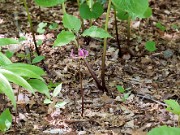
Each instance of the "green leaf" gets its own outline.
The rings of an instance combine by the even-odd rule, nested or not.
[[[76,32],[78,32],[81,26],[81,22],[80,19],[79,19],[72,15],[70,15],[66,13],[65,13],[63,17],[63,26],[68,29],[73,30]]]
[[[161,31],[165,31],[166,30],[165,26],[163,26],[159,21],[158,24],[157,22],[155,26],[161,30]]]
[[[55,108],[64,108],[64,106],[68,103],[64,101],[62,102],[60,102],[56,103]]]
[[[144,13],[142,17],[143,18],[149,18],[152,14],[152,10],[149,6],[146,11]]]
[[[122,101],[125,102],[126,101],[130,94],[130,92],[126,93],[124,93]]]
[[[59,94],[62,88],[62,83],[60,83],[54,90],[52,96],[55,97]]]
[[[154,41],[148,41],[147,43],[146,41],[145,48],[145,49],[151,52],[155,51],[157,49]]]
[[[166,110],[175,114],[180,115],[180,105],[178,104],[179,103],[174,100],[169,99],[171,100],[167,100],[163,101],[167,104],[167,106]]]
[[[117,86],[116,85],[117,89],[120,93],[124,93],[125,91],[125,90],[122,86],[118,85]]]
[[[139,17],[141,18],[147,10],[147,9],[149,6],[148,0],[112,0],[112,2],[116,8],[118,10],[116,11],[121,10],[122,10],[126,12],[128,12],[131,17]]]
[[[153,129],[149,131],[147,135],[180,135],[180,128],[173,127],[161,126],[159,127],[153,128]]]
[[[12,63],[14,64],[9,64],[1,67],[3,67],[3,68],[8,70],[19,75],[24,77],[35,78],[43,80],[41,76],[45,74],[45,72],[40,68],[36,66],[27,64],[19,63]]]
[[[41,34],[43,34],[45,31],[45,29],[44,29],[47,25],[47,23],[42,22],[38,24],[37,32]]]
[[[126,12],[122,10],[118,10],[117,15],[118,19],[123,20],[128,20],[129,14]]]
[[[85,30],[82,35],[83,36],[87,36],[99,38],[105,38],[112,37],[108,32],[101,28],[99,28],[96,26],[91,26],[90,28]]]
[[[14,52],[8,50],[6,51],[6,55],[9,59],[10,58],[14,55]]]
[[[44,104],[49,104],[53,102],[51,100],[46,98],[44,101]]]
[[[1,113],[0,118],[0,131],[4,132],[8,130],[11,126],[12,122],[12,116],[9,110],[10,109],[7,109]]]
[[[103,14],[103,7],[101,3],[97,2],[93,4],[92,8],[91,8],[85,3],[81,4],[80,7],[79,12],[80,10],[80,16],[84,19],[95,19],[99,17]]]
[[[49,25],[49,29],[54,30],[56,30],[58,27],[58,23],[53,23]]]
[[[4,54],[0,52],[0,66],[7,65],[7,64],[11,64],[12,63]]]
[[[45,82],[42,81],[37,79],[32,79],[28,80],[28,82],[34,89],[43,94],[45,94],[49,99],[50,97],[49,90]]]
[[[63,46],[69,43],[74,40],[75,40],[75,36],[72,32],[68,31],[63,31],[65,30],[61,31],[62,32],[58,34],[57,38],[54,43],[54,46]]]
[[[39,39],[37,42],[37,43],[38,48],[41,44],[42,46],[43,40]]]
[[[32,60],[32,64],[33,64],[37,63],[43,60],[44,59],[46,58],[43,56],[37,56]]]
[[[0,73],[0,91],[4,93],[11,101],[14,107],[15,109],[16,107],[16,101],[14,93],[11,86],[9,82],[4,75]]]
[[[50,7],[55,6],[61,4],[67,0],[34,0],[37,5],[44,7]]]
[[[33,93],[34,93],[34,91],[30,84],[23,78],[20,76],[10,71],[4,69],[0,69],[0,73],[4,75],[9,81],[21,86]]]
[[[12,44],[19,44],[20,42],[19,41],[12,38],[0,38],[0,46],[4,46]]]
[[[16,68],[14,69],[18,68],[23,69],[23,68],[31,71],[40,76],[45,75],[45,72],[39,67],[33,65],[21,63],[12,63],[14,64],[10,64],[6,66],[3,66],[10,69]]]
[[[26,37],[25,36],[21,36],[18,40],[20,42],[27,40],[26,39]]]

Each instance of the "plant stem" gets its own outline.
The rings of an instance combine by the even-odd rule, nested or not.
[[[98,88],[99,89],[103,91],[104,90],[96,76],[89,64],[87,60],[85,59],[83,59],[85,63],[85,64],[89,71],[92,77],[95,81]]]
[[[66,7],[64,1],[62,4],[63,14],[67,13],[66,12]]]
[[[105,89],[107,90],[106,86],[104,89],[103,87],[102,87],[95,74],[91,68],[87,60],[85,59],[83,59],[85,63],[85,64],[87,67],[92,77],[95,81],[96,83],[98,88],[103,91]],[[76,38],[74,41],[75,43],[75,45],[79,50],[80,46],[78,43],[78,42]],[[62,4],[63,12],[64,13],[66,13],[66,8],[64,3]],[[70,28],[69,31],[71,31]]]
[[[82,110],[81,115],[83,118],[84,110],[84,92],[82,86],[83,88],[82,83],[82,77],[80,65],[81,65],[81,60],[80,58],[78,62],[79,66],[79,74],[80,84],[80,88],[82,101]]]
[[[128,21],[127,32],[127,46],[131,45],[130,44],[130,40],[131,30],[131,17],[128,17]]]
[[[29,12],[29,8],[28,8],[26,0],[23,0],[24,6],[26,10],[28,17],[28,21],[30,25],[30,30],[32,34],[33,40],[35,47],[36,52],[39,57],[40,54],[39,49],[38,49],[35,37],[35,34],[33,28],[32,20]]]
[[[116,13],[116,9],[114,5],[114,14],[115,24],[116,38],[117,44],[119,49],[119,53],[118,54],[120,58],[122,55],[121,46],[120,45],[119,38],[118,29],[116,15],[117,17]]]
[[[106,89],[105,80],[105,60],[106,54],[107,42],[107,38],[104,38],[104,46],[103,50],[102,65],[101,78],[102,82],[102,86],[104,90],[108,93],[108,90]],[[108,7],[106,15],[105,30],[106,31],[107,31],[108,25],[109,17],[111,6],[111,0],[109,0]]]

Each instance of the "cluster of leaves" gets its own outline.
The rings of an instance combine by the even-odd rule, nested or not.
[[[17,84],[18,85],[24,88],[30,92],[31,93],[35,94],[35,92],[39,92],[46,95],[49,99],[50,97],[50,96],[48,88],[43,78],[41,77],[46,74],[45,73],[42,69],[36,66],[22,63],[12,63],[9,58],[7,58],[4,54],[0,52],[0,93],[6,95],[12,103],[15,109],[16,107],[16,100],[13,89],[11,85],[11,83]],[[5,131],[10,127],[12,121],[12,117],[10,112],[9,109],[7,109],[1,114],[0,119],[0,130],[4,132]],[[11,44],[17,44],[20,42],[18,41],[13,39],[7,38],[1,38],[0,41],[0,46],[3,46]]]

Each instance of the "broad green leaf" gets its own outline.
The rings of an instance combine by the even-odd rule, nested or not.
[[[129,15],[128,12],[126,12],[122,10],[118,10],[117,15],[118,19],[123,20],[128,20]]]
[[[65,13],[63,17],[63,26],[68,29],[73,30],[76,32],[78,32],[81,26],[81,23],[80,19],[79,19],[76,17],[72,15],[70,15],[66,13]]]
[[[61,4],[67,0],[34,0],[37,5],[44,7],[50,7],[55,6]]]
[[[63,31],[65,30],[61,31],[62,32],[58,34],[57,38],[54,43],[54,46],[63,46],[69,43],[74,40],[75,40],[75,36],[72,32],[68,31]]]
[[[122,86],[118,85],[117,86],[116,85],[117,89],[120,93],[124,93],[125,91],[125,90]]]
[[[32,60],[32,64],[38,63],[44,59],[46,58],[43,56],[38,56],[36,57]]]
[[[93,4],[92,8],[91,8],[85,3],[81,4],[80,7],[79,12],[80,10],[80,16],[85,19],[95,19],[99,17],[103,14],[103,7],[101,3],[97,2]]]
[[[20,42],[19,41],[12,38],[0,38],[0,46],[3,46],[13,44],[19,44]]]
[[[45,29],[44,29],[47,25],[47,23],[42,22],[38,24],[37,32],[41,34],[43,34],[45,31]]]
[[[142,17],[143,18],[149,18],[152,14],[152,10],[149,6],[146,11],[144,13]]]
[[[112,37],[108,32],[101,28],[99,28],[96,26],[91,26],[90,28],[85,30],[82,35],[83,36],[87,36],[99,38],[105,38]]]
[[[179,103],[174,100],[166,100],[164,101],[167,105],[167,106],[166,110],[173,113],[177,115],[180,115],[180,105],[178,104]]]
[[[21,63],[12,63],[14,64],[9,64],[5,66],[2,66],[5,68],[12,71],[15,71],[14,73],[20,73],[21,76],[21,74],[26,76],[26,73],[22,73],[20,72],[26,71],[30,71],[34,73],[35,74],[37,75],[35,76],[40,76],[45,75],[45,72],[39,67],[32,65]],[[33,76],[27,76],[28,77],[33,78]],[[20,71],[16,71],[17,70],[21,70]]]
[[[134,17],[139,17],[141,18],[144,14],[149,6],[148,1],[149,0],[112,0],[112,2],[118,11],[119,9],[129,13],[129,15],[133,17],[136,16]]]
[[[55,97],[59,94],[62,88],[62,83],[60,83],[54,90],[52,96]]]
[[[7,64],[11,64],[12,63],[4,54],[0,52],[0,66],[7,65]]]
[[[9,110],[10,109],[7,109],[1,113],[0,118],[0,131],[4,132],[8,130],[11,126],[12,122],[12,116]]]
[[[44,104],[49,104],[53,102],[51,100],[46,98],[44,101]]]
[[[14,107],[16,108],[16,101],[14,93],[11,86],[9,82],[4,75],[0,73],[0,91],[4,93],[11,101]]]
[[[55,108],[64,108],[64,106],[68,103],[64,101],[62,102],[60,102],[56,103]]]
[[[4,75],[9,81],[21,86],[33,93],[34,93],[34,91],[30,84],[23,78],[20,76],[10,71],[4,69],[0,69],[0,73]]]
[[[34,89],[43,94],[45,94],[49,99],[50,97],[49,90],[45,82],[42,81],[37,79],[32,79],[28,80],[28,82]]]
[[[5,53],[8,58],[11,58],[14,54],[14,52],[7,50],[6,53]]]
[[[155,51],[157,49],[154,41],[148,41],[147,43],[146,41],[145,48],[145,49],[151,52]]]
[[[12,72],[19,75],[20,76],[31,78],[35,78],[43,80],[44,79],[40,76],[44,74],[44,71],[40,68],[32,65],[24,64],[16,63],[12,63],[14,64],[11,64],[3,66],[1,67]]]
[[[173,127],[161,126],[159,127],[157,127],[150,130],[147,135],[180,135],[180,128]]]

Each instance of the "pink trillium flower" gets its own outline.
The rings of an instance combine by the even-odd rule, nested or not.
[[[72,59],[82,58],[86,58],[88,55],[88,51],[84,49],[78,49],[78,56],[76,55],[74,55],[74,50],[72,48],[70,55],[70,57],[74,58]]]

